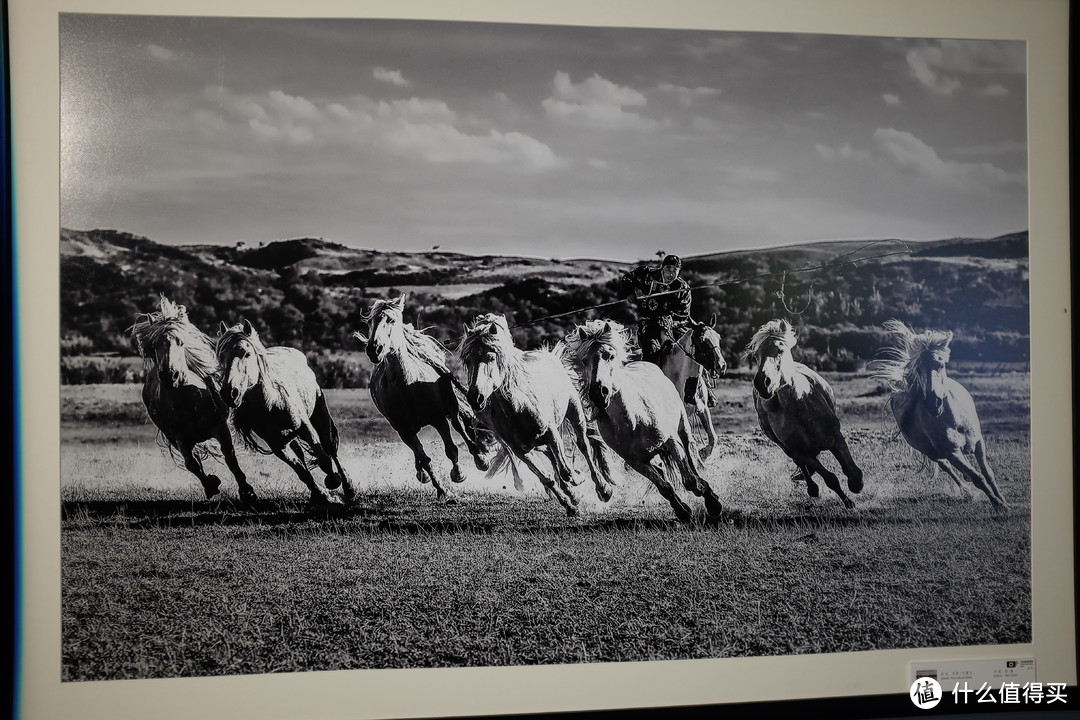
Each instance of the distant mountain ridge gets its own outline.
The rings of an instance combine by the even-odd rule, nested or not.
[[[409,293],[406,321],[419,323],[451,348],[463,327],[483,311],[506,314],[523,348],[557,340],[571,325],[594,315],[588,308],[603,307],[603,316],[632,325],[636,310],[624,300],[620,277],[638,263],[591,259],[568,260],[442,252],[409,252],[353,248],[320,238],[293,238],[255,245],[166,245],[121,230],[61,230],[61,352],[66,355],[107,352],[131,354],[133,349],[126,330],[139,314],[154,310],[160,293],[187,305],[192,320],[207,331],[245,317],[257,326],[267,342],[296,346],[310,353],[356,351],[352,331],[363,327],[363,313],[374,300],[396,291]],[[954,357],[1024,361],[1028,355],[1028,232],[1018,232],[994,238],[955,238],[932,241],[848,240],[721,252],[684,258],[683,277],[694,287],[693,316],[703,320],[716,313],[727,353],[736,357],[756,327],[772,317],[787,316],[800,327],[800,350],[822,369],[851,367],[873,355],[881,340],[880,323],[895,316],[919,328],[943,328],[955,331]]]

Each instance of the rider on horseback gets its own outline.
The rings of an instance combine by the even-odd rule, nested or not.
[[[642,360],[658,364],[660,352],[668,342],[672,342],[689,329],[692,322],[690,317],[691,291],[687,282],[678,276],[683,262],[678,256],[669,254],[664,257],[659,267],[646,265],[640,266],[625,274],[622,279],[627,300],[636,304],[638,312],[637,334]],[[689,378],[686,385],[685,398],[687,403],[693,403],[697,385],[697,376]],[[706,384],[706,393],[710,407],[716,403]]]

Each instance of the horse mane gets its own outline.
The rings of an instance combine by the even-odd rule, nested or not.
[[[564,337],[563,341],[565,356],[579,364],[583,364],[586,356],[598,346],[610,347],[615,356],[614,362],[618,365],[624,365],[636,355],[636,347],[631,339],[629,329],[614,320],[595,319],[578,326]]]
[[[250,343],[255,353],[260,375],[262,392],[267,410],[284,404],[284,389],[282,381],[271,369],[267,357],[267,349],[262,343],[257,334],[247,335],[239,324],[229,328],[220,336],[216,344],[216,350],[219,362],[232,355],[242,342],[246,341]]]
[[[437,339],[416,328],[412,324],[402,322],[402,326],[406,349],[410,355],[424,362],[433,367],[441,373],[451,373],[448,363],[449,353]],[[365,322],[370,324],[380,314],[396,315],[399,321],[403,321],[403,315],[396,300],[376,300],[369,311],[361,314],[361,319]]]
[[[878,352],[879,357],[867,364],[867,370],[871,378],[885,383],[895,393],[922,388],[924,381],[918,370],[919,361],[926,354],[938,354],[944,362],[948,362],[951,354],[949,346],[951,335],[946,332],[930,330],[918,334],[900,320],[888,320],[883,325],[891,344]]]
[[[203,378],[214,377],[219,374],[220,367],[213,340],[193,325],[188,319],[185,306],[172,302],[161,294],[158,311],[138,315],[135,323],[126,330],[134,337],[140,355],[148,366],[155,363],[153,348],[160,340],[173,333],[177,334],[183,341],[185,358],[188,368]]]
[[[781,320],[774,319],[761,326],[753,335],[743,352],[744,361],[754,357],[764,344],[770,341],[775,343],[783,349],[790,350],[797,344],[797,336],[792,325]]]

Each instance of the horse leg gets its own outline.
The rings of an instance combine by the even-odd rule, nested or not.
[[[988,486],[999,501],[1002,507],[1009,507],[997,486],[995,476],[989,465],[986,456],[984,440],[980,439],[976,444],[975,449],[975,456],[979,466],[982,471]]]
[[[573,491],[573,473],[566,458],[559,431],[552,428],[549,432],[542,450],[551,462],[554,471],[563,492],[570,501],[576,506],[579,501]]]
[[[445,454],[450,461],[452,466],[450,475],[451,479],[454,483],[462,483],[465,479],[459,465],[459,451],[451,434],[450,425],[450,421],[446,418],[439,417],[433,425],[443,440]]]
[[[195,457],[194,452],[195,443],[179,442],[178,447],[184,460],[185,467],[199,479],[202,485],[207,499],[211,498],[219,492],[220,480],[214,475],[208,475],[205,471],[199,459]]]
[[[860,493],[863,487],[863,472],[856,464],[853,459],[845,439],[838,432],[834,445],[830,450],[839,463],[848,481],[848,489],[853,493]]]
[[[528,453],[519,452],[515,449],[514,453],[540,480],[549,493],[553,495],[562,504],[566,511],[568,516],[572,517],[578,514],[576,507],[576,500],[569,497],[563,491],[556,482],[545,473],[528,457]]]
[[[961,478],[953,468],[948,463],[943,460],[935,461],[936,466],[943,470],[948,477],[952,479],[958,489],[966,493],[966,490],[962,482]]]
[[[566,421],[570,424],[577,447],[584,457],[598,497],[604,502],[610,501],[613,495],[613,488],[609,478],[609,470],[602,456],[603,452],[603,445],[590,445],[587,424],[582,406],[572,399],[568,406]]]
[[[792,482],[805,482],[807,492],[809,497],[814,498],[818,497],[820,493],[819,487],[814,481],[812,475],[812,471],[806,466],[797,462],[797,469],[792,473],[791,478]]]
[[[671,505],[678,519],[685,523],[690,523],[693,517],[691,509],[678,495],[674,487],[665,475],[664,471],[649,462],[635,459],[626,461],[633,469],[651,481],[660,493]]]
[[[983,492],[991,502],[994,510],[999,511],[1004,510],[1008,507],[1006,503],[995,495],[988,486],[983,477],[974,466],[969,463],[958,449],[946,458],[950,463],[974,484],[976,488]]]
[[[473,425],[474,419],[463,413],[458,412],[450,415],[449,422],[454,429],[463,439],[471,455],[478,470],[487,471],[491,465],[485,457]]]
[[[271,448],[274,454],[291,468],[310,491],[310,506],[329,506],[333,504],[333,500],[322,487],[318,485],[303,460],[304,456],[302,448],[297,441],[293,440],[287,447],[277,448]],[[296,457],[288,455],[287,448],[292,450]]]
[[[310,422],[302,422],[298,435],[308,443],[319,467],[326,475],[324,482],[325,487],[332,490],[343,485],[342,495],[347,503],[355,497],[355,490],[338,457],[338,444],[337,429],[323,401],[317,401],[315,409]]]
[[[223,427],[217,438],[222,449],[223,457],[226,464],[235,477],[238,487],[239,497],[242,504],[251,505],[257,502],[258,498],[256,494],[239,465],[232,437],[228,427]]]
[[[685,488],[697,496],[703,498],[708,514],[714,517],[721,515],[723,507],[715,491],[701,475],[693,464],[689,450],[684,451],[675,440],[668,440],[666,451],[662,451],[661,456],[674,467],[681,477]]]
[[[430,482],[434,483],[435,477],[431,467],[431,462],[430,458],[426,453],[416,431],[397,430],[402,441],[413,451],[417,480],[424,485]],[[436,488],[438,491],[438,484]]]
[[[818,459],[814,457],[806,466],[808,470],[816,471],[823,479],[827,487],[839,496],[845,507],[849,509],[854,509],[855,505],[853,501],[845,495],[837,476],[824,467]]]

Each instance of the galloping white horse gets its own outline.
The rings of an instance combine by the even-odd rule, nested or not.
[[[651,481],[672,507],[677,517],[684,522],[692,521],[692,510],[678,495],[667,476],[678,475],[686,489],[703,498],[707,512],[715,517],[722,512],[722,506],[715,492],[701,476],[691,445],[689,423],[681,394],[657,366],[651,362],[629,361],[629,333],[625,327],[611,320],[592,320],[577,328],[565,337],[566,354],[581,378],[586,410],[594,412],[597,425],[603,439],[628,465]]]
[[[989,498],[995,511],[1006,510],[1008,505],[998,489],[994,474],[987,460],[985,444],[975,404],[969,392],[946,372],[946,364],[950,360],[952,332],[928,331],[918,334],[899,320],[889,320],[883,325],[893,344],[879,352],[883,357],[868,364],[867,368],[872,377],[886,383],[892,391],[888,405],[905,440],[949,475],[958,487],[962,487],[960,475],[968,479]],[[978,470],[967,458],[973,455],[978,465]]]
[[[670,344],[665,344],[658,355],[657,363],[683,396],[685,401],[685,389],[691,378],[695,379],[696,386],[691,403],[687,403],[705,431],[707,440],[700,452],[701,461],[707,460],[715,450],[717,437],[708,403],[708,391],[706,385],[709,376],[717,377],[725,372],[727,365],[722,352],[720,335],[714,330],[717,320],[715,312],[709,323],[692,323],[689,329]]]
[[[309,468],[309,457],[326,473],[325,486],[332,490],[342,485],[346,505],[354,499],[355,491],[338,458],[339,437],[336,425],[329,411],[321,388],[303,352],[284,346],[266,348],[250,322],[244,320],[234,326],[225,327],[217,342],[217,357],[224,370],[221,392],[223,399],[231,409],[235,427],[250,448],[264,452],[256,439],[261,439],[273,454],[287,464],[310,490],[312,506],[325,506],[337,503],[314,479]]]
[[[601,444],[590,445],[586,418],[574,380],[563,362],[559,351],[546,349],[523,351],[516,348],[504,315],[483,314],[468,328],[457,352],[467,373],[467,397],[479,415],[507,448],[531,470],[572,516],[577,514],[577,500],[571,488],[575,483],[562,443],[561,428],[565,423],[572,432],[576,443],[587,463],[598,497],[606,503],[612,496],[612,486]],[[548,457],[558,478],[558,484],[538,467],[531,455],[537,450]]]

